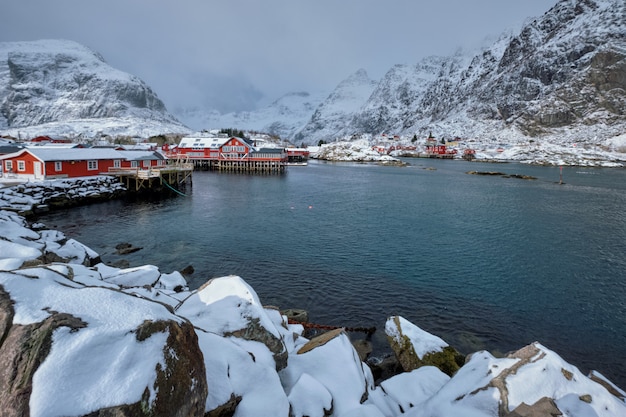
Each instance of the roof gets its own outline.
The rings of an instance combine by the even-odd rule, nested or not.
[[[27,150],[42,161],[94,160],[124,159],[125,157],[118,151],[113,149],[99,148],[48,148],[44,147],[40,148],[34,147]]]
[[[34,147],[25,149],[13,153],[0,156],[0,159],[7,159],[19,156],[25,152],[29,152],[42,162],[55,161],[104,160],[133,160],[156,159],[163,159],[165,158],[155,152],[137,151],[120,151],[109,148],[59,148]]]
[[[125,150],[120,150],[119,153],[123,155],[124,159],[129,160],[162,160],[166,159],[163,155],[158,152],[152,151]]]
[[[274,153],[279,154],[285,152],[285,149],[283,148],[261,148],[256,151],[256,152],[261,153]]]
[[[213,137],[193,136],[188,137],[183,137],[178,145],[179,148],[209,148],[218,149],[230,139],[230,137]]]
[[[42,143],[27,143],[24,145],[28,148],[66,148],[64,149],[71,148],[80,148],[85,147],[85,146],[81,144],[68,142],[46,143],[40,142]]]
[[[24,146],[12,145],[3,145],[0,141],[0,155],[8,154],[10,153],[14,153],[24,148],[22,147]]]

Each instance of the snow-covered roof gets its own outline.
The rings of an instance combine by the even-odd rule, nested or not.
[[[217,149],[227,142],[231,137],[211,137],[193,136],[188,137],[183,137],[180,142],[178,146],[180,148],[210,148]]]
[[[166,158],[158,152],[150,151],[124,150],[118,152],[127,160],[163,160]]]
[[[109,148],[59,148],[33,147],[35,148],[22,149],[21,151],[10,154],[0,156],[0,159],[6,159],[13,158],[22,154],[25,152],[29,152],[42,162],[53,161],[80,161],[110,159],[121,159],[131,161],[135,160],[156,159],[166,159],[162,156],[152,151],[120,151]]]
[[[119,151],[112,149],[88,149],[90,148],[83,149],[79,148],[63,149],[46,148],[40,149],[31,149],[28,151],[32,151],[35,156],[45,161],[64,160],[90,160],[113,159],[122,159],[123,155]]]
[[[284,148],[270,148],[264,147],[266,148],[261,148],[257,150],[256,151],[256,152],[263,153],[281,153],[285,151]]]

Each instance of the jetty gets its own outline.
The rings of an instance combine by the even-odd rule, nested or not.
[[[104,174],[117,177],[125,185],[127,190],[136,192],[145,191],[156,191],[167,188],[175,192],[180,192],[180,190],[186,188],[187,184],[192,184],[192,173],[194,169],[194,164],[186,160],[180,159],[167,160],[167,165],[153,166],[146,168],[134,167],[132,168],[112,167]]]

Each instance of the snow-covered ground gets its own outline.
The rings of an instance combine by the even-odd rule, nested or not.
[[[0,373],[0,409],[14,409],[16,402],[26,401],[31,417],[50,417],[89,414],[103,408],[139,403],[145,415],[157,415],[171,390],[192,390],[204,404],[196,415],[229,404],[236,409],[234,416],[436,417],[443,416],[499,417],[515,410],[516,415],[528,415],[528,410],[572,417],[626,416],[625,392],[596,372],[586,376],[542,344],[536,342],[500,359],[485,351],[473,353],[452,377],[430,365],[398,374],[377,385],[367,364],[360,360],[346,333],[340,329],[311,340],[304,337],[302,324],[290,324],[277,308],[265,307],[252,287],[239,276],[214,278],[196,290],[190,290],[180,272],[165,273],[151,265],[122,269],[104,265],[93,250],[40,223],[31,224],[14,212],[0,210],[0,302],[0,317],[4,317],[5,336],[0,344],[6,370]],[[39,325],[60,314],[67,320],[53,330],[46,358],[33,368],[32,389],[26,397],[14,388],[12,372],[22,372],[20,353],[6,348],[23,326]],[[177,327],[192,323],[204,368],[185,385],[172,379],[186,377],[171,370],[193,357],[192,349],[183,349],[168,335]],[[401,326],[415,352],[421,356],[448,344],[399,317],[394,323]],[[151,323],[173,323],[171,327],[147,333]],[[389,336],[399,338],[398,328],[388,322],[385,328]],[[159,378],[164,372],[172,378]]]
[[[599,145],[582,144],[574,142],[561,144],[536,141],[523,141],[507,145],[495,142],[474,140],[465,142],[460,141],[447,147],[458,151],[454,159],[460,159],[466,149],[472,149],[476,151],[476,160],[502,162],[513,161],[523,163],[558,166],[562,165],[608,167],[626,167],[626,134],[607,139]],[[416,156],[425,154],[424,141],[413,142],[411,138],[403,137],[391,140],[386,137],[375,137],[368,135],[364,135],[356,139],[345,138],[332,143],[307,147],[311,153],[311,158],[338,161],[388,162],[395,160],[399,156]],[[416,151],[398,150],[387,151],[392,147],[409,147],[416,146]],[[387,150],[382,152],[376,151],[374,147]]]

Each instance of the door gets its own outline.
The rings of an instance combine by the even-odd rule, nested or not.
[[[34,167],[34,179],[43,179],[42,167],[42,163],[37,161],[35,161],[34,164],[33,169]]]

